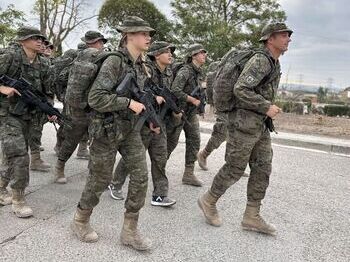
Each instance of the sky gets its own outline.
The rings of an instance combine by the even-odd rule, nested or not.
[[[350,8],[347,8],[349,0],[280,0],[281,7],[287,14],[287,24],[294,31],[288,52],[280,59],[282,67],[282,75],[281,82],[329,87],[336,88],[344,88],[350,86],[350,31],[348,27],[350,23]],[[38,19],[33,17],[30,13],[35,0],[17,1],[19,0],[0,0],[0,7],[4,8],[11,3],[17,8],[25,12],[30,18],[27,22],[33,25],[38,25]],[[74,48],[86,30],[97,29],[97,20],[95,19],[88,23],[86,27],[78,29],[71,35],[63,45],[67,48]],[[171,13],[170,0],[151,0],[169,19],[173,19]],[[85,0],[90,4],[86,14],[96,14],[105,0]]]

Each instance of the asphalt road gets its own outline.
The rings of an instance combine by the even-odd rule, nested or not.
[[[196,167],[196,173],[205,183],[204,188],[195,188],[180,184],[184,163],[184,138],[181,137],[180,144],[172,155],[167,167],[170,184],[169,196],[177,200],[177,204],[172,208],[151,207],[150,202],[152,186],[151,178],[145,206],[141,211],[140,226],[142,233],[150,237],[154,243],[154,249],[150,252],[142,253],[120,245],[119,238],[124,210],[122,201],[112,200],[107,192],[102,195],[100,203],[93,212],[91,223],[100,236],[99,242],[91,244],[79,242],[70,231],[69,226],[86,179],[87,169],[87,161],[73,158],[67,163],[68,185],[53,185],[53,173],[32,172],[27,198],[35,213],[35,217],[28,219],[18,219],[12,214],[10,206],[0,208],[0,261],[173,261],[346,261],[350,260],[350,211],[349,207],[350,193],[350,158],[315,151],[303,150],[274,145],[273,173],[267,195],[262,210],[263,217],[278,228],[278,237],[271,237],[256,233],[241,230],[240,225],[245,206],[247,178],[243,178],[228,190],[217,205],[224,221],[223,227],[215,228],[207,225],[202,214],[197,205],[197,197],[210,186],[213,176],[223,163],[225,149],[224,145],[210,156],[209,161],[210,170],[205,172]],[[55,143],[55,134],[52,126],[46,125],[43,139],[44,151],[43,158],[54,165],[56,159],[52,149]],[[202,145],[206,143],[210,135],[202,134]]]

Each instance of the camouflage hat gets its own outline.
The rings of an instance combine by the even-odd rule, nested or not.
[[[122,25],[117,27],[117,31],[121,33],[125,33],[142,32],[150,32],[150,35],[153,36],[156,32],[156,30],[150,27],[150,24],[144,20],[136,16],[130,16],[126,17],[122,24]]]
[[[17,35],[15,40],[20,41],[26,40],[27,39],[31,37],[37,36],[42,38],[42,40],[46,40],[46,37],[36,28],[28,26],[22,26],[24,27],[20,27],[17,31]]]
[[[189,49],[188,47],[186,54],[186,58],[187,56],[188,58],[193,56],[203,51],[206,53],[208,52],[204,49],[203,45],[199,44],[194,44],[190,46],[189,45]]]
[[[77,46],[78,51],[79,50],[83,50],[87,48],[88,47],[86,43],[82,42],[83,43],[79,43]]]
[[[96,31],[88,31],[84,34],[86,35],[80,39],[87,44],[92,44],[100,40],[102,40],[105,44],[108,41],[102,34]]]
[[[171,51],[172,54],[175,50],[177,48],[173,45],[167,42],[163,41],[157,41],[153,42],[147,54],[149,56],[156,56],[161,54],[165,52],[166,52],[169,48]]]
[[[269,24],[264,27],[261,33],[261,37],[259,40],[259,42],[265,41],[269,39],[272,34],[280,32],[288,32],[290,37],[292,35],[293,31],[287,27],[285,23],[271,23],[273,24]]]

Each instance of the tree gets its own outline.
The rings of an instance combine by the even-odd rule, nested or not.
[[[210,56],[215,59],[222,57],[225,53],[233,47],[239,48],[246,47],[254,47],[258,46],[258,41],[261,30],[266,23],[274,21],[284,21],[286,18],[284,11],[281,10],[280,6],[276,0],[174,0],[171,4],[173,8],[173,13],[176,19],[175,32],[178,37],[178,41],[185,47],[195,42],[202,43],[209,52]]]
[[[21,11],[15,9],[14,5],[11,4],[11,5],[6,6],[8,7],[4,10],[3,11],[0,7],[0,46],[4,47],[8,44],[7,43],[13,40],[16,34],[17,28],[21,26],[26,21],[25,16],[25,14]]]
[[[33,12],[39,15],[40,23],[40,30],[43,34],[47,35],[48,39],[54,44],[55,50],[57,54],[62,54],[62,43],[73,30],[85,24],[85,22],[97,16],[98,15],[85,16],[83,15],[87,5],[87,0],[36,0]]]
[[[127,16],[137,16],[143,19],[149,23],[157,32],[154,38],[160,40],[165,40],[171,42],[173,41],[172,33],[172,25],[160,11],[156,8],[154,4],[146,0],[131,1],[125,0],[106,0],[100,10],[98,19],[99,27],[113,35],[117,35],[116,29],[122,22]],[[119,41],[119,38],[115,39]]]

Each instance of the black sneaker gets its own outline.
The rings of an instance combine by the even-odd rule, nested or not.
[[[122,200],[124,199],[123,194],[121,189],[117,189],[113,184],[110,184],[108,187],[108,188],[110,191],[110,195],[113,199],[118,200]]]
[[[151,205],[156,206],[169,207],[175,204],[176,202],[176,201],[169,198],[165,196],[166,197],[158,196],[152,196],[152,198]]]

